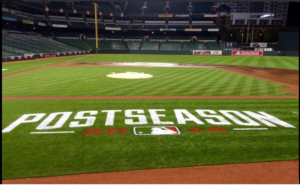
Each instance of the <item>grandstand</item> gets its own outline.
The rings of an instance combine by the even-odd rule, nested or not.
[[[63,52],[80,50],[96,52],[101,51],[112,50],[121,51],[140,50],[145,51],[149,50],[158,51],[156,50],[166,51],[183,52],[191,50],[222,50],[220,41],[223,35],[219,33],[221,25],[218,16],[206,17],[203,14],[211,14],[215,15],[216,12],[211,9],[213,3],[191,2],[168,2],[169,9],[166,9],[166,2],[128,2],[125,9],[125,3],[113,2],[97,2],[98,28],[98,51],[95,42],[95,23],[93,2],[21,2],[17,5],[24,8],[15,9],[14,3],[5,3],[2,9],[2,14],[12,20],[4,24],[6,33],[2,37],[3,42],[2,47],[3,56],[14,55],[20,55],[28,53],[42,53]],[[280,43],[269,44],[270,50],[277,51],[294,50],[294,48],[287,47],[283,48]],[[248,45],[243,49],[255,50]],[[172,15],[167,18],[160,15]],[[29,23],[23,23],[23,19],[29,21]],[[51,11],[44,10],[47,6]],[[63,13],[59,11],[63,8]],[[78,13],[73,13],[75,9]]]
[[[221,48],[220,43],[216,42],[208,42],[208,46],[209,48],[207,49],[214,50],[221,50]]]
[[[129,49],[132,50],[138,50],[139,49],[141,45],[141,41],[126,41],[126,43]]]
[[[145,42],[144,42],[141,49],[144,50],[158,50],[159,48],[159,43],[161,42],[155,41],[147,41]]]
[[[73,39],[64,39],[58,38],[60,39],[55,39],[58,41],[71,46],[76,47],[80,49],[85,51],[89,51],[91,48],[90,46],[83,41],[78,39],[79,38]]]
[[[104,40],[103,43],[107,45],[111,48],[117,50],[127,50],[127,49],[123,41],[116,41],[108,40]]]
[[[205,50],[208,48],[206,48],[204,43],[200,42],[184,42],[183,45],[183,50]]]
[[[167,42],[162,42],[161,45],[161,50],[181,50],[181,43],[179,42],[171,42],[165,41]]]
[[[50,38],[40,37],[36,37],[24,35],[18,35],[11,34],[7,35],[2,35],[2,48],[4,48],[4,51],[8,51],[12,53],[20,54],[31,53],[47,53],[77,51],[79,50],[79,48],[64,44]]]

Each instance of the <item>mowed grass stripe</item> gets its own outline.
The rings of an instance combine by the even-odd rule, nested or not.
[[[288,61],[288,62],[291,66],[292,67],[297,67],[295,68],[299,69],[299,58],[297,57],[288,57],[287,56],[286,61]]]
[[[223,95],[291,95],[278,89],[284,86],[269,82],[264,87],[270,89],[267,94],[259,94],[259,83],[265,82],[262,80],[254,79],[248,83],[246,81],[249,77],[215,69],[201,68],[148,68],[137,67],[133,68],[127,67],[80,67],[60,68],[51,67],[9,78],[3,80],[3,96],[117,96],[130,95],[131,96],[144,95]],[[155,77],[148,79],[141,79],[137,80],[127,79],[112,79],[105,76],[113,72],[127,72],[125,71],[150,73]],[[228,87],[235,88],[234,92],[218,90],[219,86],[226,84]],[[241,92],[243,88],[253,89],[249,92]]]
[[[43,66],[61,62],[70,61],[75,61],[93,56],[91,55],[87,55],[83,56],[78,56],[62,58],[48,59],[44,59],[32,61],[28,61],[19,62],[15,63],[11,62],[2,63],[2,69],[8,69],[2,72],[2,76],[15,73]]]

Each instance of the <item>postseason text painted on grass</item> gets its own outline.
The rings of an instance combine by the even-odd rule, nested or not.
[[[106,127],[110,127],[108,133],[126,134],[127,130],[126,128],[110,128],[115,126],[115,118],[119,116],[125,119],[121,123],[124,127],[133,126],[131,129],[134,135],[147,135],[148,132],[151,135],[164,135],[181,134],[179,126],[193,126],[188,129],[196,132],[203,126],[211,126],[216,127],[218,131],[226,130],[222,127],[230,126],[230,130],[233,127],[239,127],[232,130],[250,130],[259,129],[264,130],[269,128],[280,127],[289,129],[297,127],[268,113],[260,111],[249,111],[221,110],[195,109],[191,111],[186,109],[174,109],[170,112],[167,113],[165,109],[130,109],[128,110],[90,110],[75,112],[70,111],[62,112],[56,112],[48,114],[44,113],[34,113],[22,115],[16,120],[3,129],[1,133],[8,133],[20,128],[20,126],[31,124],[39,124],[35,129],[38,131],[55,131],[46,133],[64,133],[62,132],[58,132],[63,126],[76,130],[76,128],[89,127],[97,128]],[[96,115],[105,117],[105,121],[97,121]],[[168,117],[175,117],[176,121],[168,120]],[[71,133],[75,133],[75,131],[67,131]],[[120,120],[118,122],[118,126],[120,125]],[[146,114],[149,115],[147,119]]]

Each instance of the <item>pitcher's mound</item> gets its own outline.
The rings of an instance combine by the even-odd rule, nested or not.
[[[152,75],[143,73],[135,72],[118,73],[116,73],[112,72],[111,74],[107,75],[107,77],[114,78],[132,79],[137,79],[150,78],[154,76]]]

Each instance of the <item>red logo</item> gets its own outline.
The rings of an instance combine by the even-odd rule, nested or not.
[[[263,51],[232,51],[232,55],[248,56],[262,56],[263,55]]]

